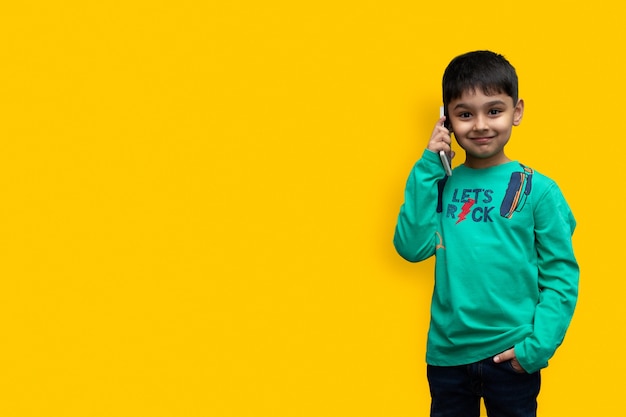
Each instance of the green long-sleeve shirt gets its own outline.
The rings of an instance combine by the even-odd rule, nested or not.
[[[577,299],[579,271],[570,240],[577,222],[555,181],[514,161],[484,169],[472,169],[462,165],[456,168],[443,187],[439,198],[438,185],[444,174],[437,154],[426,150],[414,167],[407,182],[404,203],[400,210],[394,237],[394,244],[400,256],[414,263],[436,255],[435,282],[431,306],[431,318],[427,347],[427,363],[439,366],[461,365],[478,361],[514,347],[518,361],[526,371],[533,372],[545,367],[564,337],[572,317]]]

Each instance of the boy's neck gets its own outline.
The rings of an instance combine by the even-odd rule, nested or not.
[[[503,154],[498,158],[489,158],[485,159],[466,157],[464,164],[467,167],[473,169],[484,169],[489,168],[500,165],[513,161]]]

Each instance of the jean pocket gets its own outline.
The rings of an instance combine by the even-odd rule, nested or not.
[[[509,369],[518,374],[527,374],[527,373],[521,366],[517,360],[513,359],[508,361],[507,360],[507,364],[509,368]]]

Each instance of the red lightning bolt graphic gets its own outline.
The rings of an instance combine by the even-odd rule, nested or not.
[[[458,219],[456,223],[457,224],[466,219],[466,216],[469,212],[472,206],[474,205],[475,201],[474,199],[468,199],[463,205],[461,209],[461,213],[459,214]]]

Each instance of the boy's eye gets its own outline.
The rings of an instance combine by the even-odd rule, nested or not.
[[[490,111],[489,109],[489,114],[492,115],[496,115],[502,112],[500,111],[502,110],[496,109],[491,109]]]
[[[468,112],[463,112],[465,113],[460,113],[459,116],[461,118],[467,118],[471,117],[471,114]]]

